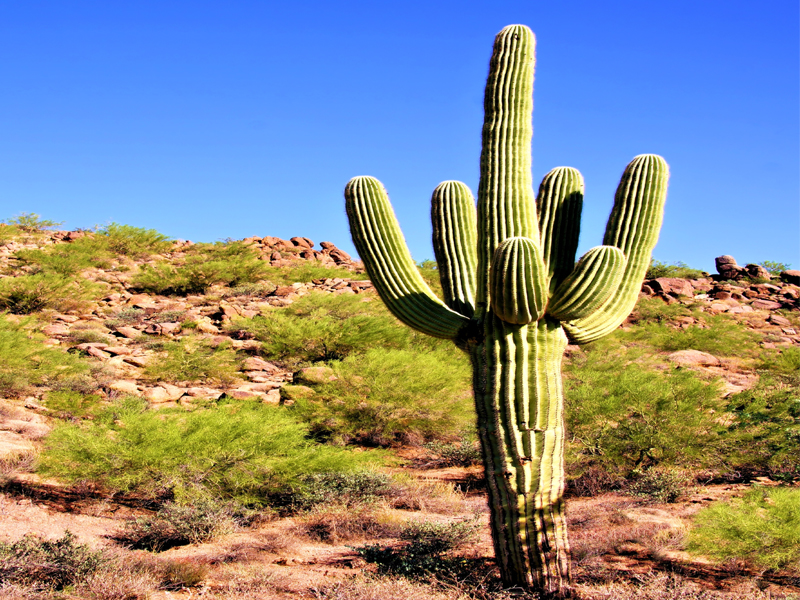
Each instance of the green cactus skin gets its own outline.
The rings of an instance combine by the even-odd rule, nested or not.
[[[410,256],[383,186],[371,177],[356,177],[348,183],[344,195],[354,243],[380,296],[395,315],[410,326],[431,335],[451,339],[469,354],[473,368],[473,388],[490,508],[494,549],[505,585],[564,596],[569,588],[569,548],[564,510],[564,428],[561,362],[567,342],[588,343],[618,328],[633,307],[660,228],[669,172],[663,159],[654,155],[637,156],[627,167],[620,182],[602,246],[590,250],[575,265],[584,183],[577,170],[561,166],[546,174],[534,199],[531,177],[532,103],[535,39],[526,26],[514,25],[504,28],[496,38],[487,81],[477,213],[468,187],[458,182],[443,182],[432,196],[433,241],[445,298],[439,301],[422,280]]]

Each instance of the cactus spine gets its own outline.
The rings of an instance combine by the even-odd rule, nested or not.
[[[444,302],[438,299],[420,277],[406,246],[383,186],[371,177],[356,177],[347,184],[344,197],[354,243],[378,292],[391,311],[405,324],[431,335],[451,339],[471,356],[476,412],[491,511],[491,525],[496,556],[505,584],[552,594],[562,593],[569,585],[568,543],[564,511],[564,430],[561,361],[568,337],[578,344],[592,341],[616,329],[632,309],[660,229],[668,175],[667,163],[655,154],[638,156],[625,168],[602,245],[589,251],[575,264],[584,185],[578,170],[560,167],[546,174],[534,198],[531,174],[532,106],[535,37],[526,26],[514,25],[504,28],[496,37],[486,88],[479,191],[477,209],[468,187],[452,180],[438,185],[432,196],[433,242],[444,292]]]

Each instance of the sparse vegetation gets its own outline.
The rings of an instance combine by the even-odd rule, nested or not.
[[[153,380],[171,382],[193,382],[211,380],[226,384],[231,382],[237,377],[239,360],[229,344],[221,345],[215,347],[200,339],[189,337],[184,337],[179,341],[163,343],[163,354],[145,368],[145,375]]]
[[[653,279],[665,277],[670,278],[680,278],[693,279],[700,278],[706,275],[703,271],[691,268],[683,262],[665,263],[653,259],[650,266],[646,272],[645,279]]]
[[[312,473],[355,470],[374,458],[368,454],[358,454],[308,441],[304,427],[280,409],[255,402],[240,401],[188,412],[181,410],[148,411],[146,402],[136,398],[127,398],[117,402],[89,421],[60,424],[47,439],[45,450],[40,458],[40,472],[69,481],[89,481],[110,489],[136,493],[163,500],[173,498],[180,503],[211,497],[253,505],[267,504],[271,495],[280,493],[288,486],[302,488],[304,477]]]
[[[37,213],[22,213],[14,217],[3,221],[4,224],[14,227],[26,233],[37,233],[49,229],[53,229],[59,227],[63,223],[50,220],[42,219]]]
[[[716,503],[700,512],[696,517],[695,526],[690,532],[688,547],[691,551],[721,560],[734,558],[747,560],[758,567],[766,569],[776,569],[790,568],[796,572],[800,567],[800,489],[775,487],[771,488],[755,487],[742,498]]]

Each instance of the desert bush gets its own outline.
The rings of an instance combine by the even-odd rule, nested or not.
[[[276,285],[270,282],[266,282],[245,283],[232,287],[223,294],[224,297],[251,296],[262,297],[270,295],[277,289]]]
[[[717,414],[724,409],[717,382],[704,382],[693,372],[681,369],[657,370],[644,364],[631,363],[641,356],[611,338],[575,357],[565,368],[565,392],[567,428],[570,433],[568,460],[572,477],[578,477],[583,471],[594,466],[622,476],[656,465],[693,467],[702,465],[718,466],[724,427],[717,422]]]
[[[160,262],[153,265],[144,265],[134,276],[131,282],[131,287],[143,292],[168,295],[183,295],[205,293],[213,284],[224,284],[233,287],[249,283],[254,283],[264,278],[268,270],[268,266],[253,250],[239,242],[229,243],[199,244],[194,245],[183,261],[177,264]]]
[[[368,562],[377,564],[381,572],[410,576],[421,576],[449,570],[451,566],[445,558],[445,554],[477,540],[480,525],[477,519],[440,523],[420,521],[412,521],[403,526],[398,537],[404,542],[398,547],[375,545],[368,545],[354,549]]]
[[[116,533],[115,539],[134,549],[143,549],[159,552],[178,546],[204,542],[234,531],[241,524],[246,523],[247,517],[243,512],[242,507],[230,502],[222,503],[208,499],[203,499],[189,504],[177,504],[173,502],[167,502],[153,515],[129,520],[122,531]]]
[[[56,383],[60,381],[66,381],[88,371],[88,365],[77,357],[54,348],[50,348],[42,344],[43,337],[30,331],[31,321],[26,319],[19,323],[14,323],[0,314],[0,395],[11,397],[22,394],[32,386]]]
[[[27,535],[16,542],[0,542],[0,583],[7,583],[27,585],[40,589],[60,590],[81,580],[99,568],[104,562],[102,554],[91,550],[88,546],[77,543],[74,534],[68,531],[58,540],[47,540],[32,534]]]
[[[442,589],[441,585],[412,581],[404,577],[390,576],[362,576],[354,579],[330,584],[314,589],[314,599],[319,600],[474,600],[479,597],[471,593],[448,589]],[[493,596],[497,600],[504,600],[505,596]]]
[[[309,474],[300,479],[301,485],[287,494],[286,502],[297,509],[310,509],[317,505],[338,503],[344,506],[373,503],[378,500],[386,497],[392,492],[393,484],[392,478],[386,474],[373,471],[358,471],[354,472],[326,472]]]
[[[754,388],[732,395],[728,400],[727,411],[734,416],[729,424],[727,437],[728,453],[727,460],[732,470],[768,475],[786,481],[800,480],[800,465],[796,459],[800,454],[800,400],[796,377],[785,380],[780,377],[780,370],[769,374],[764,374]]]
[[[292,261],[288,266],[280,267],[267,267],[265,271],[265,278],[279,285],[290,285],[293,283],[309,283],[316,280],[341,278],[342,279],[358,278],[358,276],[354,276],[353,272],[343,268],[326,266],[321,264],[317,261],[305,260]]]
[[[663,503],[672,503],[678,500],[686,491],[691,482],[691,478],[686,473],[673,468],[660,468],[656,467],[637,474],[628,484],[627,489],[630,494]]]
[[[98,235],[103,238],[109,251],[119,255],[123,255],[135,258],[140,258],[148,255],[162,253],[168,250],[171,246],[170,238],[152,229],[147,229],[112,223],[99,230]]]
[[[111,344],[112,340],[109,335],[109,332],[101,330],[95,327],[91,327],[81,328],[73,327],[66,339],[71,343],[75,345],[83,343],[100,343]]]
[[[58,275],[64,277],[70,277],[85,269],[94,267],[103,268],[108,266],[111,255],[101,240],[94,236],[86,236],[73,242],[56,244],[37,249],[29,249],[18,251],[14,256],[20,264],[25,265],[32,271]]]
[[[313,507],[298,518],[298,526],[302,533],[313,540],[332,543],[390,536],[396,534],[400,527],[397,517],[390,512],[385,505],[373,504],[354,504],[347,505],[334,502],[330,504],[320,504]]]
[[[49,220],[43,219],[37,213],[22,213],[14,217],[3,221],[4,224],[14,227],[26,233],[37,233],[49,229],[55,229],[63,223]]]
[[[235,380],[238,372],[239,361],[234,350],[227,343],[215,347],[200,339],[191,337],[184,337],[180,341],[166,342],[162,345],[163,352],[159,359],[150,363],[145,369],[144,375],[149,378],[160,381],[173,382],[191,382],[207,380],[216,381],[226,384]]]
[[[714,503],[697,514],[693,527],[689,532],[688,549],[693,552],[709,556],[717,560],[743,559],[763,569],[783,569],[800,570],[800,489],[775,487],[771,488],[756,487],[745,494],[743,498]]]
[[[0,279],[0,310],[6,310],[13,314],[30,314],[46,308],[54,308],[62,310],[76,306],[88,298],[94,287],[88,283],[80,283],[76,280],[57,275],[40,273],[32,275],[24,275]]]
[[[174,499],[180,503],[210,497],[237,501],[243,504],[262,505],[288,488],[303,488],[302,478],[312,473],[358,470],[376,459],[372,453],[355,453],[309,441],[306,426],[295,422],[285,410],[255,401],[221,402],[210,408],[187,412],[182,409],[149,411],[146,402],[136,398],[124,398],[106,408],[91,421],[59,424],[47,439],[39,464],[39,471],[71,482],[86,481],[114,490],[138,493],[154,499]]]
[[[448,349],[425,352],[374,348],[362,354],[353,354],[340,361],[330,363],[335,375],[334,380],[314,385],[315,395],[297,399],[291,408],[298,417],[310,423],[312,432],[320,439],[384,446],[399,443],[421,443],[432,440],[454,438],[474,421],[470,387],[470,376],[466,357]]]
[[[480,447],[472,430],[462,431],[458,442],[435,440],[424,445],[425,450],[434,456],[424,461],[427,468],[456,467],[468,467],[479,464],[482,460]]]
[[[638,325],[648,323],[662,323],[671,321],[684,316],[689,316],[693,313],[688,307],[680,303],[668,304],[659,298],[651,297],[639,299],[630,317],[630,321]]]
[[[664,322],[645,323],[631,331],[621,334],[622,339],[636,340],[662,351],[669,352],[691,349],[710,353],[719,357],[731,357],[754,358],[761,352],[756,344],[760,339],[759,334],[739,324],[735,320],[723,315],[703,316],[705,322],[678,330]]]
[[[69,420],[87,418],[95,414],[97,411],[102,409],[102,397],[92,394],[88,395],[72,390],[60,390],[56,391],[49,391],[44,397],[44,404],[49,411],[55,416],[63,420]]]
[[[705,273],[700,270],[691,268],[683,262],[676,262],[669,264],[653,259],[650,266],[646,272],[645,279],[654,279],[663,277],[693,279],[704,277]]]
[[[757,264],[763,267],[772,275],[778,275],[782,272],[791,269],[791,264],[784,263],[775,261],[763,261]]]
[[[286,308],[273,310],[252,319],[235,319],[230,327],[231,331],[245,332],[262,342],[262,352],[266,357],[280,362],[290,368],[295,368],[302,364],[344,358],[354,352],[364,352],[371,348],[448,347],[444,344],[422,341],[427,337],[416,333],[403,326],[378,302],[363,302],[363,297],[352,295],[335,296],[322,293],[313,293],[298,300]]]

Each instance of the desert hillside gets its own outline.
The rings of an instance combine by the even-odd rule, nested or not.
[[[156,231],[114,224],[96,231],[57,231],[30,215],[0,226],[0,598],[311,598],[326,599],[505,598],[493,563],[467,360],[454,346],[404,328],[382,305],[360,264],[330,242],[257,236],[209,244],[170,240]],[[800,597],[800,272],[746,264],[720,255],[714,275],[654,262],[635,311],[615,334],[587,346],[568,346],[564,367],[568,415],[568,510],[576,595],[586,599],[796,598]],[[419,269],[434,290],[439,286],[435,263],[424,262]]]

